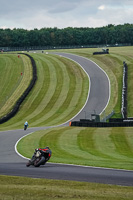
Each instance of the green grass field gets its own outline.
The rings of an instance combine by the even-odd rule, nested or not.
[[[93,183],[76,182],[72,181],[62,181],[54,180],[38,179],[34,179],[22,177],[12,177],[0,176],[0,200],[37,200],[35,199],[42,200],[51,200],[55,199],[66,200],[76,200],[78,199],[87,200],[132,200],[133,198],[133,191],[132,187],[117,186],[101,184]]]
[[[84,72],[77,64],[69,60],[59,56],[47,54],[43,54],[40,52],[36,53],[31,53],[37,65],[38,80],[35,86],[29,95],[23,103],[20,110],[17,115],[7,122],[0,126],[0,130],[19,128],[23,128],[23,124],[25,120],[28,120],[30,127],[39,126],[50,126],[60,124],[68,120],[76,114],[81,109],[85,102],[88,92],[89,84],[87,75]],[[81,164],[86,165],[99,166],[119,168],[132,169],[132,165],[133,149],[132,150],[133,141],[132,132],[133,128],[105,128],[100,129],[90,128],[83,128],[83,130],[78,127],[73,128],[68,127],[66,128],[58,128],[41,131],[25,138],[18,146],[18,150],[24,155],[30,157],[34,151],[28,149],[29,144],[28,142],[30,137],[30,144],[32,140],[33,142],[32,146],[33,150],[37,146],[44,146],[49,144],[53,151],[53,155],[52,162],[57,162]],[[99,66],[105,70],[109,77],[111,82],[111,98],[108,106],[105,112],[111,112],[114,108],[116,115],[120,115],[121,101],[122,75],[123,60],[127,62],[130,74],[128,80],[128,86],[129,90],[128,95],[128,103],[129,101],[128,109],[130,112],[129,116],[132,116],[132,98],[131,85],[133,80],[132,77],[132,53],[133,47],[120,47],[116,48],[110,48],[110,55],[100,55],[92,56],[93,52],[97,49],[86,49],[64,50],[64,52],[76,53],[81,56],[84,56],[96,62]],[[20,62],[16,55],[8,55],[11,57]],[[23,66],[29,66],[31,64],[23,61]],[[57,158],[57,153],[61,151],[60,158]],[[67,152],[67,148],[74,153]],[[1,57],[6,56],[2,53]],[[84,144],[85,140],[88,143]],[[85,144],[85,149],[82,148]],[[59,143],[59,149],[57,148]],[[78,158],[77,155],[81,155]],[[36,134],[36,138],[34,138]]]
[[[35,86],[21,106],[20,112],[13,118],[4,124],[0,125],[0,130],[22,128],[24,121],[28,120],[31,127],[42,126],[50,126],[60,124],[65,122],[71,118],[81,109],[85,102],[87,97],[89,85],[88,77],[79,66],[75,63],[69,60],[59,56],[42,53],[38,52],[39,53],[31,53],[36,62],[37,66],[37,70],[38,78],[37,82]],[[114,48],[110,48],[110,55],[93,55],[93,51],[101,51],[101,49],[84,49],[62,50],[63,52],[67,52],[74,53],[78,55],[86,57],[97,63],[108,74],[111,84],[111,97],[108,105],[104,113],[101,117],[110,114],[114,109],[115,113],[114,117],[121,117],[121,105],[122,83],[123,61],[126,61],[128,65],[129,76],[128,77],[128,117],[133,117],[133,107],[132,102],[133,98],[132,89],[133,75],[132,68],[133,60],[131,54],[133,47],[118,47]],[[20,95],[20,91],[23,91],[18,87],[22,86],[21,88],[27,87],[27,81],[28,73],[25,73],[24,74],[25,80],[23,77],[24,85],[23,87],[20,74],[22,70],[27,71],[27,66],[30,70],[30,63],[25,63],[21,61],[20,70],[17,64],[14,65],[14,72],[12,69],[12,73],[15,74],[11,80],[12,84],[10,84],[11,88],[9,92],[6,92],[1,99],[1,106],[7,101],[10,103],[4,106],[6,111],[10,110],[12,105],[9,96],[13,96],[16,100],[16,97],[13,92],[15,90],[16,94]],[[10,55],[1,54],[0,57],[10,56],[9,62],[7,58],[6,60],[0,63],[2,74],[3,73],[2,68],[4,66],[9,66],[5,63],[7,62],[11,63],[20,61],[17,57],[17,55]],[[0,91],[7,91],[2,89],[5,84],[8,85],[8,81],[10,77],[10,73],[9,72],[4,80],[4,85],[2,83],[0,86]],[[2,113],[2,108],[0,108],[0,113]],[[11,62],[11,58],[15,60]],[[14,57],[16,56],[16,60]],[[18,77],[18,81],[16,77]],[[27,74],[26,78],[25,76]]]
[[[0,117],[4,116],[5,115],[9,112],[10,112],[12,108],[17,100],[23,93],[24,91],[28,86],[32,77],[32,67],[30,63],[30,61],[27,56],[21,55],[19,58],[17,54],[0,54]],[[21,74],[22,72],[22,76]]]
[[[65,163],[82,165],[103,167],[112,168],[124,169],[133,170],[133,136],[132,132],[133,128],[128,127],[124,128],[89,128],[81,127],[83,128],[77,127],[61,127],[59,128],[53,128],[45,130],[35,132],[25,137],[19,142],[17,147],[19,152],[26,157],[31,158],[35,148],[39,148],[39,147],[43,148],[45,146],[49,146],[52,151],[52,156],[50,162],[59,163]]]
[[[37,67],[38,80],[35,86],[23,103],[17,115],[7,122],[0,125],[0,131],[14,129],[23,128],[23,123],[28,120],[30,127],[43,126],[50,126],[60,124],[68,120],[76,114],[81,109],[85,102],[88,93],[89,83],[87,75],[81,69],[77,64],[69,60],[55,55],[42,54],[39,50],[36,54],[32,53],[30,54],[35,60]],[[27,157],[31,157],[35,148],[48,145],[52,150],[51,162],[70,163],[82,165],[87,165],[105,167],[128,169],[133,170],[133,127],[117,128],[97,128],[61,127],[38,131],[22,139],[19,143],[17,148],[20,153]],[[44,194],[42,191],[43,188],[47,194],[47,199],[121,199],[133,199],[132,187],[125,187],[95,184],[46,180],[19,178],[0,176],[0,199],[8,200],[9,199],[22,199],[44,199]],[[121,117],[121,103],[122,81],[122,73],[123,61],[126,61],[128,65],[128,117],[133,117],[133,95],[132,91],[133,79],[133,60],[132,55],[133,47],[118,47],[114,48],[110,48],[110,55],[91,55],[95,51],[101,51],[101,49],[83,49],[61,50],[64,52],[74,53],[78,55],[86,57],[92,60],[105,70],[109,77],[111,84],[111,96],[109,104],[105,111],[106,115],[115,110],[115,117]],[[5,54],[0,54],[0,73],[3,73],[0,77],[0,92],[5,91],[7,92],[1,97],[0,112],[1,113],[2,108],[10,98],[7,97],[11,96],[15,98],[14,91],[19,95],[20,89],[17,88],[23,83],[20,74],[23,70],[25,81],[24,87],[27,87],[27,69],[30,75],[32,71],[30,61],[24,56],[22,60],[18,60],[17,55],[9,55],[8,59]],[[10,74],[12,74],[10,84],[8,85]],[[8,105],[6,111],[8,111],[12,108]],[[6,88],[10,88],[9,92]],[[40,183],[41,187],[37,187]]]
[[[0,130],[22,128],[24,121],[28,121],[31,126],[48,126],[60,124],[65,122],[74,116],[83,106],[86,100],[88,95],[89,83],[88,77],[82,69],[75,63],[67,59],[57,56],[53,55],[39,54],[32,54],[33,58],[34,58],[37,65],[37,74],[38,78],[35,86],[26,99],[23,103],[20,110],[17,115],[7,122],[0,126]]]

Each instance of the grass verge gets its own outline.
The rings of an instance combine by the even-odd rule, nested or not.
[[[133,170],[133,133],[132,135],[133,128],[103,128],[67,127],[62,127],[58,128],[54,128],[35,132],[34,133],[23,138],[18,144],[17,148],[19,152],[26,157],[30,158],[33,153],[35,148],[43,147],[48,146],[52,149],[52,156],[50,161],[56,163],[65,163],[83,165],[102,167],[114,168],[123,169]]]
[[[38,79],[36,85],[29,95],[23,103],[21,107],[20,112],[12,119],[5,123],[6,124],[1,125],[0,130],[7,130],[21,128],[23,127],[23,123],[27,120],[32,127],[41,126],[48,126],[60,124],[68,120],[72,117],[81,109],[84,104],[86,100],[87,95],[89,86],[88,82],[88,78],[78,65],[71,61],[67,59],[55,55],[43,54],[39,52],[35,54],[31,54],[34,58],[36,62],[37,66]],[[110,54],[106,55],[93,55],[93,51],[100,51],[100,49],[81,49],[63,50],[63,52],[67,52],[76,54],[82,56],[86,57],[97,63],[108,75],[111,83],[111,97],[108,105],[105,111],[101,117],[102,118],[109,114],[114,110],[115,114],[114,118],[115,117],[121,117],[121,104],[122,82],[122,77],[123,61],[127,62],[129,68],[128,85],[128,117],[133,117],[133,106],[132,102],[133,98],[132,91],[133,78],[132,71],[132,67],[133,63],[132,54],[133,47],[119,47],[115,48],[111,47],[110,50]],[[1,83],[0,88],[2,91],[2,85]]]
[[[106,200],[132,200],[133,198],[133,191],[132,187],[117,186],[113,185],[108,185],[93,183],[76,182],[72,181],[63,181],[53,180],[41,179],[23,178],[25,177],[0,176],[0,200],[21,200],[25,199],[26,200],[37,200],[35,199],[42,200],[46,199],[50,200],[57,199],[64,200],[68,200],[72,199],[75,200],[79,199],[86,200],[95,200],[99,199]]]
[[[82,69],[75,63],[67,59],[54,55],[36,54],[32,55],[36,61],[38,78],[35,86],[30,93],[21,106],[20,112],[17,113],[12,119],[5,123],[1,125],[0,130],[9,129],[22,128],[24,121],[28,121],[31,126],[47,126],[60,124],[65,122],[74,116],[83,106],[87,98],[89,86],[89,82],[88,77]]]
[[[5,115],[10,112],[13,107],[20,96],[21,96],[28,86],[29,85],[32,78],[32,67],[29,58],[26,56],[22,55],[19,57],[18,58],[17,54],[0,54],[0,92],[1,96],[0,101],[0,117],[4,116]]]

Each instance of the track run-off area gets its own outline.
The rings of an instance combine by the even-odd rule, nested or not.
[[[25,132],[21,129],[17,130],[5,131],[0,131],[0,139],[1,143],[0,148],[0,174],[5,175],[24,176],[38,178],[58,179],[61,180],[73,180],[78,181],[93,182],[118,185],[133,186],[133,171],[127,170],[122,170],[102,168],[82,166],[62,164],[48,163],[44,166],[37,168],[31,167],[27,169],[26,164],[27,160],[16,153],[15,148],[16,150],[16,145],[20,138],[35,131],[40,130],[51,128],[52,127],[37,127],[35,128],[30,128]],[[80,65],[85,71],[88,75],[90,83],[87,101],[81,110],[71,120],[79,120],[85,117],[85,111],[90,113],[95,110],[96,114],[101,114],[107,106],[110,98],[110,82],[108,77],[106,73],[96,64],[88,59],[83,57],[70,54],[60,53],[56,53],[57,55],[65,57],[72,60]],[[60,126],[68,126],[69,122],[68,120],[66,123],[59,125]]]

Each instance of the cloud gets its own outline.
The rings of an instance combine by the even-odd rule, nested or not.
[[[31,0],[5,0],[7,1],[0,0],[0,27],[5,27],[12,28],[14,27],[19,28],[32,29],[37,28],[39,29],[45,27],[53,27],[64,28],[69,26],[74,27],[96,27],[105,26],[111,23],[111,24],[128,23],[132,23],[133,4],[133,0],[99,0],[101,1],[93,0],[94,1],[88,0]]]
[[[105,6],[103,5],[102,5],[97,8],[100,10],[105,10]]]
[[[60,1],[62,2],[58,2],[55,6],[48,8],[48,12],[53,13],[61,13],[68,12],[69,10],[69,12],[75,9],[76,9],[77,5],[78,7],[78,2],[74,1],[70,2],[71,1]]]

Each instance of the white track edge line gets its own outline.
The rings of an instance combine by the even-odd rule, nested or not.
[[[20,141],[20,140],[29,135],[35,132],[30,132],[32,133],[29,133],[25,135],[20,138],[19,139],[15,144],[14,148],[15,146],[15,152],[21,157],[25,159],[30,159],[26,157],[25,157],[21,154],[18,152],[17,147],[17,146]]]

